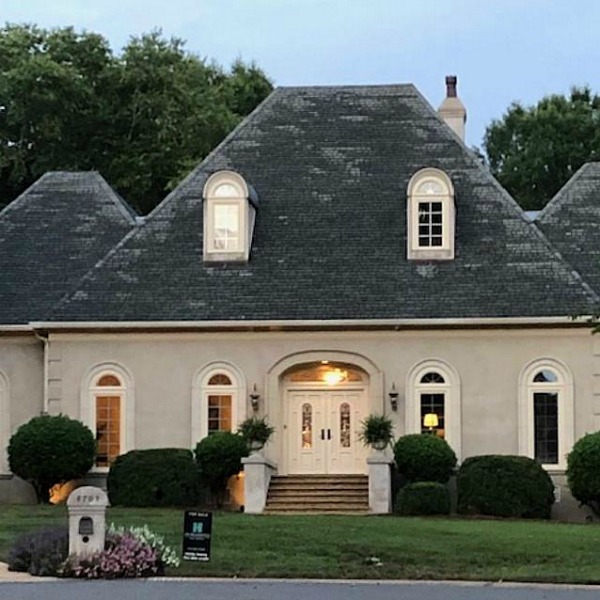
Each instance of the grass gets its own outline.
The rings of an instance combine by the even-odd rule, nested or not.
[[[211,561],[207,563],[185,563],[167,574],[181,576],[192,576],[320,578],[382,578],[493,580],[578,583],[600,583],[597,552],[600,545],[600,527],[592,524],[580,525],[533,521],[516,521],[350,516],[256,516],[228,513],[216,513],[214,522]],[[62,507],[0,506],[0,558],[5,560],[12,541],[18,533],[40,527],[66,523],[66,509]],[[149,524],[150,528],[166,536],[169,543],[177,548],[181,547],[183,512],[179,510],[109,508],[108,520],[121,525]],[[372,564],[369,557],[376,557],[382,562],[380,566]]]

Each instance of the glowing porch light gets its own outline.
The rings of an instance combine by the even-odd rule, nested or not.
[[[336,385],[343,381],[347,378],[347,372],[341,369],[337,368],[324,372],[323,378],[326,383],[331,386]]]

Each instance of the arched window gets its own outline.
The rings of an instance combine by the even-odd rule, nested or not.
[[[454,258],[454,241],[455,219],[454,191],[451,179],[442,171],[431,168],[419,170],[411,179],[408,186],[407,200],[407,255],[408,259],[433,260],[446,260]]]
[[[239,174],[229,171],[220,171],[210,176],[203,189],[204,205],[204,260],[209,261],[231,261],[248,260],[255,215],[255,207],[250,198],[250,190],[243,178]]]
[[[420,363],[414,367],[409,374],[407,384],[406,401],[406,428],[408,433],[420,433],[436,435],[446,440],[460,458],[461,450],[461,408],[460,385],[458,376],[454,370],[444,362],[431,360]]]
[[[193,447],[201,439],[217,431],[235,431],[239,421],[245,417],[245,395],[243,391],[244,387],[241,374],[232,366],[221,363],[216,363],[204,368],[195,378],[195,383],[193,387],[191,441]]]
[[[97,443],[97,452],[95,468],[102,471],[108,469],[118,456],[134,448],[134,393],[132,379],[126,370],[113,363],[98,366],[92,369],[86,378],[82,387],[81,406],[81,419],[92,431],[95,435]]]
[[[519,441],[520,453],[535,459],[543,465],[556,468],[564,468],[566,464],[566,456],[572,447],[574,439],[573,424],[573,388],[570,373],[566,367],[557,361],[549,359],[536,361],[527,366],[521,374],[520,391],[520,437]]]

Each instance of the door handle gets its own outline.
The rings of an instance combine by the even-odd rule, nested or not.
[[[321,429],[321,440],[325,440],[325,430],[323,429]]]
[[[327,439],[330,440],[331,440],[331,429],[328,429],[327,432]]]

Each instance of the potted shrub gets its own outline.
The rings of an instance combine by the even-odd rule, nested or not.
[[[238,428],[238,432],[244,439],[251,450],[258,451],[269,441],[275,430],[275,428],[269,424],[266,417],[250,417],[243,421]]]
[[[390,444],[393,438],[393,424],[390,418],[384,415],[378,415],[370,414],[361,423],[361,429],[359,433],[359,438],[366,446],[370,446],[377,450],[383,450]]]

